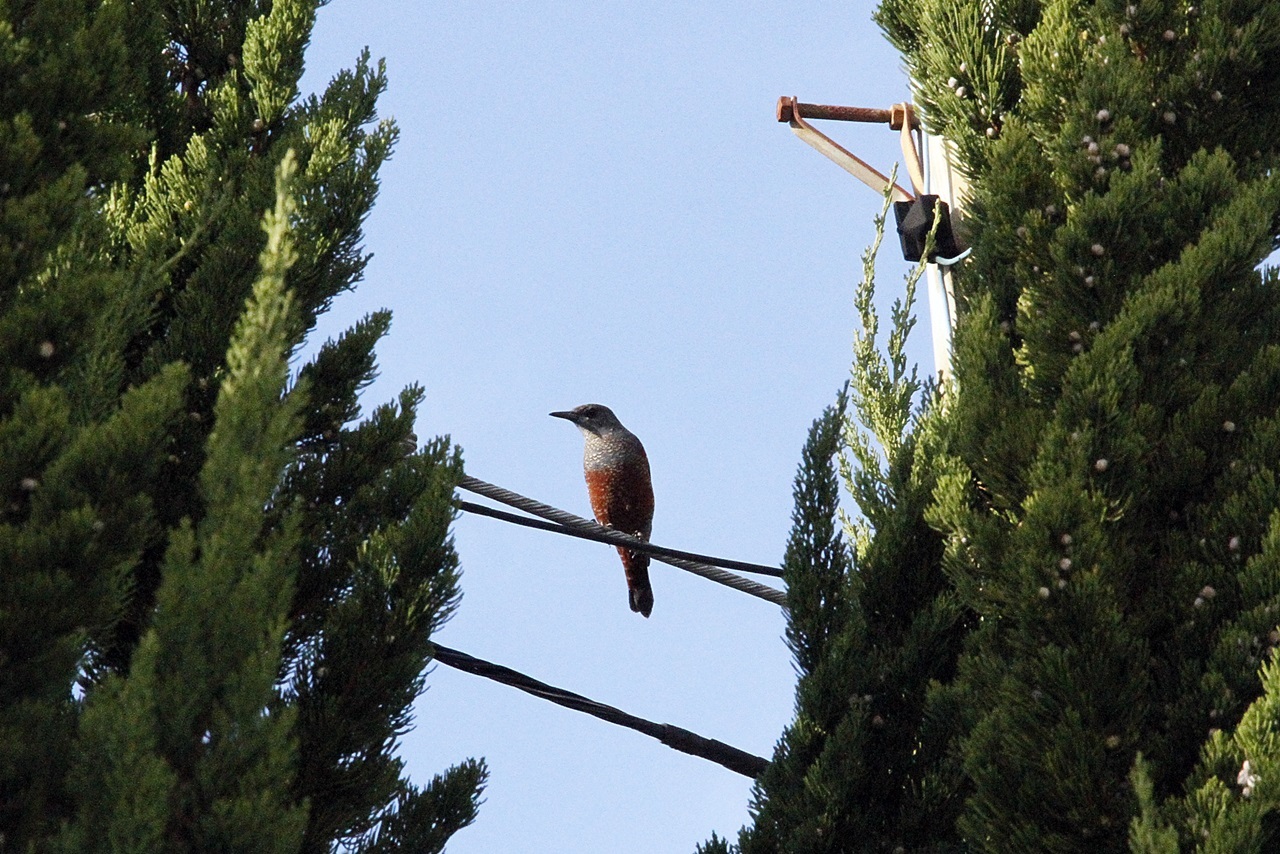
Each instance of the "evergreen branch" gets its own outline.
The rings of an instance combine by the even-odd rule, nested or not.
[[[847,631],[854,612],[854,569],[848,549],[837,524],[840,492],[834,460],[841,445],[841,433],[846,414],[849,387],[845,384],[834,403],[811,426],[793,488],[793,526],[784,558],[790,608],[786,636],[800,674],[810,674],[829,653],[833,640]]]
[[[858,421],[846,420],[845,439],[838,456],[840,473],[863,514],[856,522],[844,516],[845,528],[858,553],[868,544],[874,521],[891,501],[890,468],[900,456],[913,414],[913,402],[922,388],[916,365],[907,366],[906,343],[916,321],[913,313],[917,285],[933,246],[941,217],[935,217],[927,238],[923,258],[906,276],[903,296],[894,301],[891,312],[892,326],[886,346],[887,358],[878,348],[879,316],[874,306],[875,266],[893,196],[886,191],[880,212],[874,219],[875,237],[863,254],[863,276],[855,292],[855,305],[862,329],[855,330],[850,402]],[[890,179],[896,178],[896,165]]]
[[[299,395],[283,396],[288,370],[290,300],[283,280],[294,255],[288,227],[293,159],[287,155],[278,169],[276,204],[262,219],[269,238],[261,259],[262,273],[240,319],[227,354],[228,371],[214,408],[216,418],[200,479],[206,514],[197,523],[187,519],[171,538],[164,560],[153,625],[139,644],[130,674],[94,699],[95,713],[86,719],[86,750],[98,754],[133,728],[137,745],[78,776],[81,795],[99,788],[114,792],[135,767],[149,770],[146,792],[174,812],[149,811],[149,823],[139,828],[130,809],[103,810],[104,797],[91,797],[62,838],[69,848],[77,839],[85,851],[114,849],[113,839],[164,836],[175,850],[244,850],[251,840],[271,840],[262,850],[287,850],[301,840],[306,813],[289,799],[295,754],[289,734],[295,718],[286,709],[264,716],[273,701],[292,582],[292,525],[265,532],[263,512],[277,486],[298,428]],[[168,724],[158,735],[150,728],[163,718]]]
[[[440,439],[415,452],[404,447],[421,393],[413,387],[353,429],[360,389],[374,377],[373,347],[390,320],[379,313],[325,350],[288,391],[288,355],[334,297],[358,282],[367,261],[360,237],[396,134],[389,121],[370,129],[387,79],[365,52],[318,97],[296,98],[316,5],[309,0],[209,5],[140,1],[1,10],[0,88],[5,200],[0,244],[0,627],[0,850],[82,853],[240,851],[319,854],[361,841],[377,825],[383,851],[434,850],[476,814],[483,764],[466,762],[424,787],[409,784],[395,750],[423,686],[428,639],[459,601],[457,559],[448,536],[461,457]]]
[[[233,194],[228,191],[216,195],[211,205],[201,206],[205,213],[186,236],[180,239],[179,247],[155,267],[156,278],[163,279],[175,270],[180,263],[191,255],[195,250],[203,245],[203,238],[232,206]]]
[[[441,854],[449,838],[459,830],[473,823],[478,814],[480,799],[488,774],[482,762],[469,760],[434,776],[426,787],[407,786],[396,798],[395,803],[381,818],[376,832],[351,848],[359,854]]]

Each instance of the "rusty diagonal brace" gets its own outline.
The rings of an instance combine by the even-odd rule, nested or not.
[[[895,104],[891,109],[880,109],[800,103],[795,97],[782,96],[777,102],[777,118],[779,122],[788,122],[795,135],[881,195],[890,187],[890,179],[813,127],[806,119],[822,119],[887,124],[893,129],[901,131],[902,150],[915,195],[898,184],[892,184],[892,193],[894,201],[912,201],[916,196],[924,193],[923,165],[919,153],[923,143],[919,120],[909,103]]]

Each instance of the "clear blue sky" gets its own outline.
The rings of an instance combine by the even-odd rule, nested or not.
[[[772,115],[777,96],[882,108],[907,97],[906,76],[862,3],[431,3],[337,0],[321,9],[308,60],[307,89],[319,86],[366,47],[387,61],[391,87],[380,104],[403,134],[365,233],[373,259],[362,286],[338,300],[318,334],[329,337],[376,307],[391,307],[395,324],[379,348],[381,378],[365,395],[366,406],[390,399],[409,382],[427,389],[418,435],[449,434],[463,449],[469,474],[588,516],[578,431],[546,413],[586,402],[608,403],[649,449],[656,495],[655,543],[765,563],[779,563],[790,527],[792,482],[807,429],[847,376],[854,319],[851,300],[879,198],[792,136]],[[650,719],[679,725],[767,757],[792,715],[794,676],[779,608],[657,563],[652,570],[656,605],[649,621],[629,612],[618,558],[608,547],[468,516],[454,526],[464,572],[462,605],[439,641]],[[748,818],[750,780],[641,736],[473,676],[437,666],[401,751],[418,782],[467,757],[485,757],[492,773],[477,823],[454,837],[449,852],[689,852],[713,830],[731,837]],[[826,130],[885,171],[898,156],[896,135],[884,127],[828,125]],[[885,302],[900,288],[903,264],[889,235],[879,284]],[[928,370],[927,319],[922,317],[914,352]]]

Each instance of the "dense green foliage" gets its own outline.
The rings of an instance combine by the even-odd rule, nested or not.
[[[810,548],[788,572],[802,602],[790,625],[800,671],[796,717],[758,791],[754,822],[738,839],[742,851],[1267,851],[1280,845],[1280,671],[1271,662],[1280,620],[1280,275],[1265,263],[1280,233],[1280,8],[1263,0],[1045,0],[884,0],[878,18],[907,61],[928,126],[951,141],[971,185],[964,218],[974,253],[959,272],[954,384],[921,404],[924,414],[896,435],[879,413],[906,411],[876,355],[858,347],[852,408],[887,454],[887,476],[860,441],[846,480],[863,516],[840,594],[813,593],[831,570]],[[800,497],[799,519],[836,512],[832,501]],[[803,471],[835,449],[813,439]]]
[[[373,346],[390,325],[387,313],[374,314],[323,347],[291,380],[288,365],[322,311],[362,276],[361,224],[377,193],[377,172],[396,138],[393,124],[374,121],[384,74],[363,56],[317,97],[298,98],[298,81],[316,7],[314,0],[144,2],[0,2],[0,850],[129,851],[330,851],[337,843],[373,852],[440,850],[450,834],[473,819],[485,769],[471,761],[418,788],[409,783],[394,752],[421,687],[431,634],[456,606],[458,570],[448,531],[460,458],[443,438],[416,450],[411,428],[422,393],[414,387],[361,422],[355,396],[374,376]]]
[[[863,326],[854,343],[858,361],[851,386],[812,428],[796,483],[794,525],[785,560],[790,617],[787,636],[799,674],[796,721],[787,729],[769,768],[756,783],[753,827],[743,831],[738,846],[744,852],[845,850],[845,840],[872,838],[889,830],[914,850],[927,846],[939,829],[954,821],[956,766],[945,755],[946,739],[937,734],[922,744],[920,735],[947,729],[947,720],[925,720],[928,686],[953,674],[964,615],[937,568],[943,544],[923,519],[936,481],[926,462],[937,455],[937,436],[930,423],[912,425],[912,402],[936,392],[922,388],[914,369],[908,370],[905,350],[919,269],[907,280],[905,298],[895,302],[886,360],[877,349],[879,319],[872,303],[877,242],[864,256],[864,278],[855,303]],[[853,493],[863,514],[856,522],[840,523],[840,482]],[[713,839],[706,851],[726,850],[723,841]],[[887,206],[876,222],[881,235]]]

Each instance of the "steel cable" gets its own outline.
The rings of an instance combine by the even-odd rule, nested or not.
[[[660,561],[773,603],[785,608],[787,603],[785,592],[704,563],[672,555],[670,550],[651,546],[646,542],[559,509],[470,476],[464,476],[457,486],[462,489],[472,492],[553,522],[567,529],[593,533],[602,541],[649,554]]]

